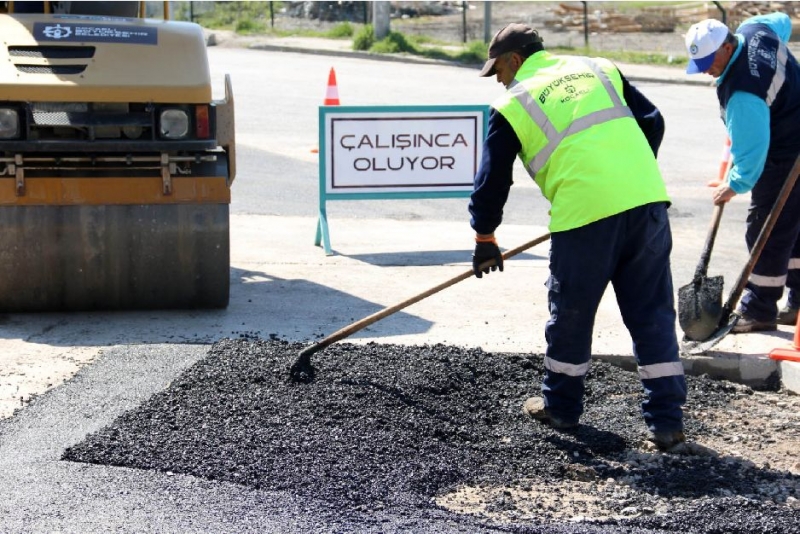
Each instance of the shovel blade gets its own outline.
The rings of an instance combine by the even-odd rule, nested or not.
[[[703,354],[719,343],[733,328],[737,323],[740,317],[737,313],[733,313],[729,315],[728,319],[718,326],[718,327],[706,340],[700,341],[684,340],[681,347],[681,352],[685,354],[696,355]]]
[[[679,324],[687,339],[691,341],[703,341],[709,339],[719,327],[723,314],[722,296],[724,281],[722,275],[713,277],[701,277],[680,288],[678,292],[678,314]]]

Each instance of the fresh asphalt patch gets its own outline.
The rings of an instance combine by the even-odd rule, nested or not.
[[[800,509],[787,503],[797,498],[800,477],[736,458],[710,454],[662,454],[645,447],[645,428],[640,414],[641,384],[637,375],[595,360],[587,380],[586,411],[575,432],[559,432],[524,417],[520,410],[523,399],[539,393],[544,362],[539,354],[498,354],[444,345],[420,346],[335,344],[314,355],[315,379],[306,385],[290,381],[288,369],[305,345],[278,340],[226,339],[213,345],[206,356],[193,364],[162,390],[65,450],[61,460],[194,477],[260,492],[276,492],[302,504],[305,517],[312,516],[320,531],[363,532],[661,532],[790,533],[800,524]],[[686,377],[690,388],[685,430],[690,439],[708,430],[704,421],[693,414],[727,407],[743,387],[702,377]],[[544,498],[539,505],[522,504],[517,495],[555,496],[564,492],[565,482],[576,481],[604,506],[605,514],[595,514],[582,499],[560,500]],[[598,482],[611,480],[625,489],[625,498],[611,498]],[[476,503],[463,496],[465,488],[474,489]],[[566,517],[564,507],[553,502],[570,502]]]

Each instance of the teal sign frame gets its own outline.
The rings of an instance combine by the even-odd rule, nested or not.
[[[467,197],[472,193],[474,175],[477,171],[488,126],[489,105],[443,105],[439,106],[319,106],[319,211],[314,245],[324,247],[326,255],[332,255],[326,203],[333,200],[369,200]]]

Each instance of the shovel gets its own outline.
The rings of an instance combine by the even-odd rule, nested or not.
[[[290,368],[290,376],[292,381],[305,383],[312,382],[314,375],[314,369],[311,363],[311,356],[326,347],[404,308],[474,275],[472,269],[408,299],[368,316],[341,329],[301,351],[297,359]],[[508,259],[549,239],[551,234],[547,233],[514,249],[509,250],[502,255],[504,260]],[[481,270],[488,269],[497,263],[492,259],[480,265]]]
[[[707,277],[706,275],[711,253],[721,218],[724,205],[719,205],[714,207],[712,219],[701,257],[692,281],[678,290],[678,314],[679,324],[687,339],[693,341],[702,341],[708,339],[718,327],[723,314],[722,297],[724,280],[722,276]]]
[[[722,312],[720,322],[716,330],[705,340],[685,343],[681,350],[693,355],[702,354],[714,346],[731,331],[741,317],[737,313],[732,313],[746,285],[752,271],[790,194],[794,187],[800,172],[800,156],[798,156],[784,183],[768,216],[751,250],[750,256],[725,303],[722,308]]]

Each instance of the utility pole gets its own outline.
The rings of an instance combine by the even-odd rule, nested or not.
[[[273,1],[269,1],[269,5],[270,19],[271,25],[270,23],[271,28],[274,28],[274,3]]]
[[[587,49],[589,46],[589,33],[588,10],[588,1],[583,1],[583,14],[584,36],[584,45]]]
[[[390,29],[390,1],[373,1],[373,26],[376,40],[380,40],[388,36]]]
[[[462,27],[463,37],[462,42],[465,43],[467,42],[467,19],[468,1],[462,1]]]
[[[484,1],[484,42],[489,43],[491,39],[492,35],[491,30],[491,1]]]
[[[721,17],[723,24],[727,24],[727,12],[720,2],[718,1],[713,1],[714,4],[718,9],[721,13]]]

